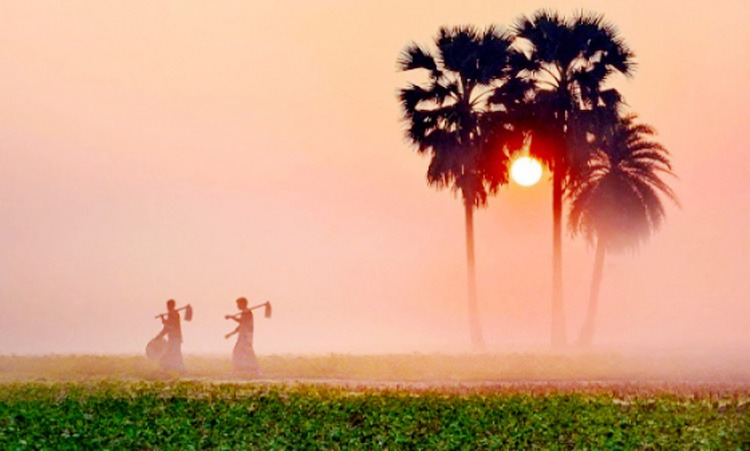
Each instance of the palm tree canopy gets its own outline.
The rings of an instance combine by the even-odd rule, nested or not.
[[[636,123],[637,115],[628,115],[621,118],[601,133],[602,137],[598,142],[598,148],[579,181],[569,194],[571,201],[569,225],[574,234],[581,233],[591,241],[600,239],[608,251],[618,251],[638,248],[660,225],[666,216],[660,194],[678,203],[675,193],[661,178],[661,174],[673,175],[668,151],[660,144],[652,140],[656,132],[649,125]]]
[[[615,89],[605,89],[604,85],[611,74],[618,72],[630,77],[634,70],[633,53],[619,36],[614,26],[604,21],[601,15],[581,12],[569,19],[551,11],[541,10],[529,17],[521,16],[516,22],[513,29],[518,38],[523,57],[518,62],[525,74],[536,86],[536,91],[531,128],[533,132],[532,153],[549,165],[556,159],[562,163],[567,172],[568,167],[586,163],[591,149],[586,144],[585,135],[591,131],[589,114],[598,108],[616,109],[622,99]]]
[[[435,51],[412,42],[401,53],[398,63],[399,70],[421,70],[426,72],[426,82],[410,84],[398,93],[407,126],[406,137],[420,153],[429,153],[431,159],[427,173],[427,182],[440,188],[448,187],[461,191],[465,201],[475,206],[484,205],[488,193],[507,182],[508,146],[515,135],[508,119],[509,112],[524,95],[523,83],[513,82],[514,74],[510,61],[515,55],[510,34],[493,26],[481,31],[471,26],[441,28],[435,40]]]

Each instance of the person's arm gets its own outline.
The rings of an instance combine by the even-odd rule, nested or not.
[[[227,339],[231,337],[233,335],[239,332],[239,325],[236,329],[231,332],[225,335],[226,340]]]
[[[230,319],[234,320],[239,323],[240,321],[240,320],[237,316],[239,315],[225,315],[225,319]]]
[[[161,331],[160,335],[164,335],[170,333],[175,327],[175,322],[172,317],[171,319],[169,314],[166,314],[161,316],[161,320],[163,325],[162,333]],[[179,317],[177,317],[177,321],[179,321]]]
[[[162,320],[163,327],[161,331],[157,334],[156,339],[160,339],[162,338],[169,333],[170,327],[166,320],[165,320],[163,316],[162,316],[161,320]]]

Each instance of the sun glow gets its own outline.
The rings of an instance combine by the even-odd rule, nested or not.
[[[511,178],[518,184],[526,187],[534,185],[541,179],[542,173],[542,167],[539,161],[531,157],[524,156],[517,159],[512,163],[510,171]]]

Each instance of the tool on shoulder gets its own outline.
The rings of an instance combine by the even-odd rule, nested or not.
[[[272,312],[272,308],[269,300],[265,302],[246,309],[249,310],[253,310],[261,307],[265,307],[264,312],[264,318],[271,318]],[[238,313],[225,315],[225,319],[237,319],[241,316],[242,312],[236,312]]]
[[[272,312],[272,308],[269,300],[265,302],[248,308],[247,307],[247,311],[259,308],[264,307],[264,318],[271,318]],[[234,314],[229,314],[225,315],[225,319],[232,319],[239,320],[239,319],[243,312],[241,311]],[[235,330],[225,335],[226,340],[227,339],[234,335],[238,333],[240,328],[239,329],[239,325]]]
[[[193,311],[191,304],[188,304],[184,306],[179,308],[176,308],[175,311],[180,311],[184,310],[184,320],[187,321],[192,321]],[[155,319],[162,319],[166,316],[168,315],[168,311],[167,313],[163,313],[155,316]]]

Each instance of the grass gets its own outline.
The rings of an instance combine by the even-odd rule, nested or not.
[[[231,364],[227,357],[189,356],[185,361],[191,373],[180,381],[160,373],[155,365],[140,356],[0,356],[0,449],[378,449],[382,448],[477,449],[489,448],[512,449],[647,449],[651,448],[750,449],[750,378],[740,371],[717,372],[716,367],[699,369],[679,362],[635,360],[613,355],[515,355],[291,356],[261,356],[264,375],[259,381],[238,381],[231,376]]]
[[[447,394],[436,390],[415,394],[408,390],[351,390],[323,386],[241,383],[100,381],[56,383],[17,383],[0,385],[0,445],[3,449],[32,448],[60,449],[99,448],[136,449],[160,448],[169,449],[303,448],[334,449],[361,448],[430,448],[434,449],[481,448],[525,449],[616,448],[681,448],[746,449],[750,444],[750,401],[748,397],[695,398],[667,395],[622,399],[606,394],[561,393],[542,396],[530,394]]]
[[[382,355],[275,355],[259,357],[264,380],[343,380],[369,383],[378,382],[428,382],[447,383],[501,381],[505,382],[562,381],[642,381],[646,380],[669,381],[750,381],[750,368],[727,361],[720,365],[675,358],[654,359],[626,357],[616,354],[464,354],[458,355],[436,354]],[[74,355],[30,356],[0,355],[0,382],[25,381],[29,380],[70,381],[101,378],[152,380],[163,378],[155,364],[140,356]],[[230,357],[225,356],[185,356],[189,379],[227,380],[232,378]]]

